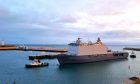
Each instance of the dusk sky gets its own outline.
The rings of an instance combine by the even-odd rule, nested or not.
[[[0,41],[3,40],[7,43],[16,44],[67,44],[72,41],[73,41],[78,37],[84,38],[82,40],[86,41],[90,40],[94,42],[96,41],[97,37],[101,37],[101,38],[105,43],[110,44],[129,44],[133,45],[140,44],[140,0],[0,0]]]

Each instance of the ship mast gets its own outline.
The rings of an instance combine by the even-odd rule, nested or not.
[[[81,40],[80,39],[82,38],[77,38],[76,43],[77,44],[81,44]]]
[[[96,43],[98,44],[102,44],[100,37],[99,36]]]

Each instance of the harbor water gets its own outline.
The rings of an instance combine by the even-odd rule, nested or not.
[[[15,82],[16,80],[16,84],[123,84],[124,81],[133,76],[140,76],[140,51],[135,51],[135,53],[137,57],[134,59],[128,57],[128,59],[115,60],[98,62],[91,63],[77,64],[68,65],[60,66],[57,60],[58,59],[45,59],[40,61],[48,62],[50,66],[46,67],[37,68],[27,69],[25,68],[25,64],[33,62],[30,60],[28,60],[28,56],[31,55],[38,55],[42,52],[34,51],[22,51],[10,50],[8,51],[0,51],[0,84],[12,84],[14,80]],[[139,47],[140,49],[140,46],[118,46],[114,45],[116,46],[108,46],[110,49],[115,50],[121,50],[125,47]],[[67,46],[65,45],[47,45],[50,47],[63,48],[67,48]],[[132,52],[130,51],[126,51],[130,53]]]

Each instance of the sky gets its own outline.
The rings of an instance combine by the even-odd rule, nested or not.
[[[0,41],[5,41],[6,43],[17,44],[67,44],[70,42],[75,41],[76,37],[81,37],[83,41],[87,41],[92,40],[94,43],[99,36],[103,42],[107,44],[115,44],[120,45],[125,44],[129,44],[133,45],[140,44],[140,0],[0,0]]]

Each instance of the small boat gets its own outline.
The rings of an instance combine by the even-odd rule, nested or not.
[[[41,64],[40,60],[36,60],[36,58],[34,62],[30,64],[26,64],[25,67],[28,68],[29,68],[42,67],[48,66],[50,64],[46,62],[42,63]]]
[[[133,50],[130,56],[132,58],[136,58],[136,56]]]

